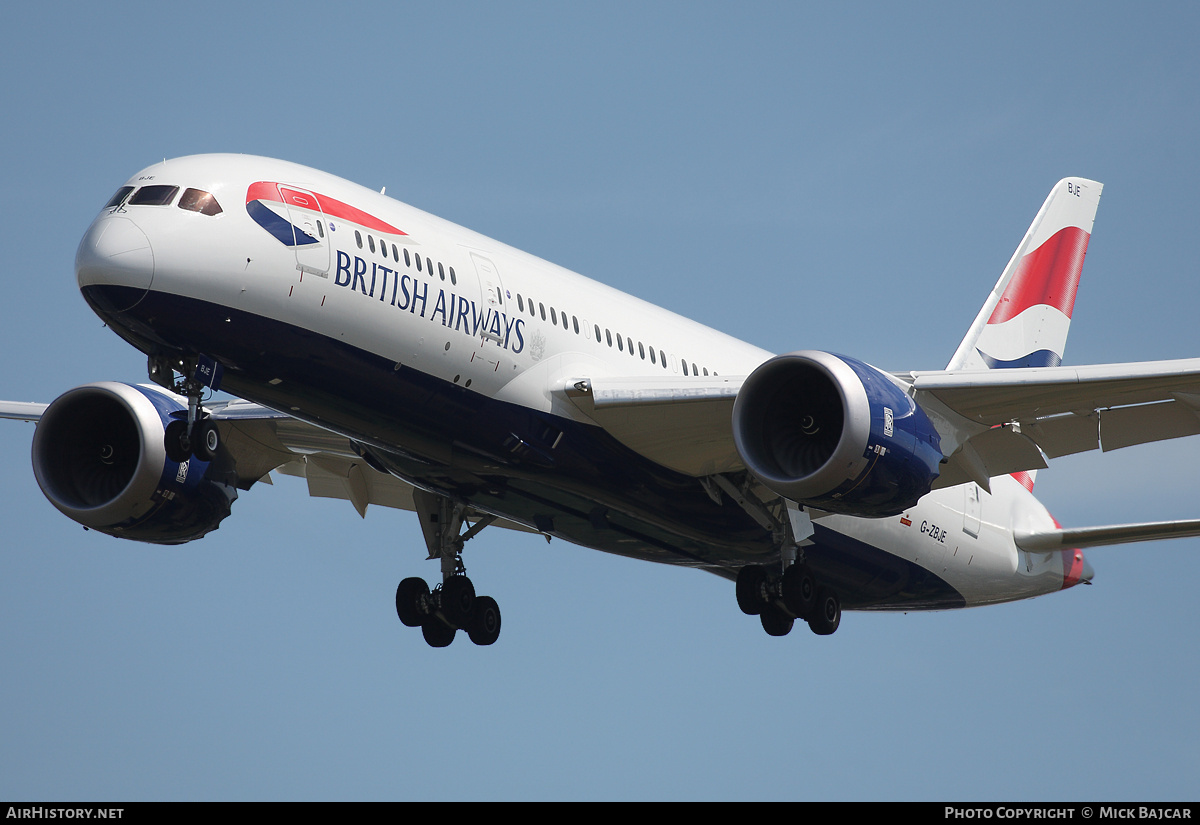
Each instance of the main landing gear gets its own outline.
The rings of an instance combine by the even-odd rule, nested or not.
[[[806,622],[816,635],[831,635],[839,627],[841,614],[840,601],[835,591],[828,587],[818,585],[808,565],[802,562],[796,562],[787,567],[781,575],[767,566],[747,565],[740,570],[736,582],[736,594],[739,607],[748,615],[759,615],[764,631],[773,636],[783,636],[790,632],[796,618]]]
[[[465,630],[472,642],[478,645],[490,645],[496,641],[500,633],[501,619],[497,603],[491,597],[477,597],[472,582],[464,575],[456,575],[447,579],[432,592],[424,579],[412,577],[401,580],[396,593],[396,610],[401,622],[407,627],[420,627],[427,643],[433,647],[446,647],[454,640],[457,630]]]
[[[779,499],[765,501],[759,497],[754,480],[749,475],[732,476],[717,474],[700,478],[700,484],[713,501],[721,506],[729,498],[770,533],[780,560],[778,567],[750,563],[737,572],[737,602],[743,613],[758,617],[769,636],[787,636],[798,618],[806,623],[817,636],[829,636],[842,622],[842,604],[834,590],[819,584],[801,554],[804,548],[812,545],[815,532],[810,513],[796,502]]]
[[[466,522],[467,507],[446,497],[415,489],[414,500],[431,559],[441,559],[443,582],[432,589],[423,579],[414,577],[401,580],[396,593],[396,611],[401,622],[407,627],[420,627],[425,640],[431,647],[445,647],[452,643],[458,630],[464,630],[476,645],[491,645],[498,639],[501,626],[501,615],[496,601],[488,596],[477,597],[472,581],[465,575],[461,554],[464,543],[494,521],[495,516],[486,516],[460,534]]]

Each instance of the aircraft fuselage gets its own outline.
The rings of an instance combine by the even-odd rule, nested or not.
[[[743,564],[778,563],[780,553],[769,532],[741,508],[711,496],[695,478],[652,462],[614,438],[562,395],[567,384],[586,376],[746,375],[772,354],[337,177],[285,162],[239,155],[209,155],[158,163],[130,178],[131,196],[101,212],[81,242],[76,266],[83,297],[110,327],[145,354],[162,357],[206,355],[224,366],[223,390],[346,436],[365,447],[370,459],[409,483],[571,542],[638,559],[703,568],[732,578]],[[862,609],[943,609],[1012,600],[1059,590],[1091,576],[1077,550],[1027,553],[1013,543],[1012,528],[1051,526],[1050,515],[1017,480],[994,478],[990,495],[972,484],[933,491],[899,517],[872,519],[835,515],[818,518],[804,556],[821,580],[838,590],[844,607]],[[180,192],[163,203],[135,203],[140,188],[175,186]],[[181,206],[188,190],[210,195],[221,208],[217,213]]]

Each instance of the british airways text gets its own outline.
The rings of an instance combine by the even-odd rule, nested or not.
[[[524,319],[513,318],[489,308],[481,312],[474,301],[461,297],[441,287],[432,297],[428,282],[398,270],[338,251],[334,283],[418,316],[471,336],[485,334],[513,353],[520,353],[524,348]]]

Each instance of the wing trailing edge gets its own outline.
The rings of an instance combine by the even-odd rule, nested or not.
[[[1049,458],[1098,449],[1109,451],[1139,444],[1200,434],[1200,358],[1173,361],[1004,370],[915,372],[897,377],[909,382],[916,401],[928,412],[940,431],[948,462],[936,486],[941,487],[1026,470],[1045,468],[1044,456]]]

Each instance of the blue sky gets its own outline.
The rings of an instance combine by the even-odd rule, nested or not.
[[[0,398],[45,401],[89,380],[145,381],[144,358],[103,328],[78,295],[72,265],[76,244],[99,207],[131,173],[162,158],[215,150],[267,154],[326,169],[778,352],[811,347],[848,353],[890,370],[943,367],[1054,181],[1071,174],[1105,182],[1065,360],[1072,364],[1200,356],[1196,322],[1200,15],[1192,4],[1007,4],[994,10],[970,4],[316,4],[269,7],[218,2],[184,9],[147,3],[71,8],[29,4],[9,10],[0,36],[5,292],[0,308]],[[501,604],[505,630],[496,646],[432,650],[396,620],[391,601],[400,577],[432,576],[413,515],[373,508],[363,522],[348,503],[309,499],[296,478],[246,492],[216,534],[177,549],[142,546],[83,531],[44,501],[28,467],[32,426],[8,421],[0,442],[0,799],[1194,799],[1199,766],[1197,540],[1090,551],[1096,586],[1014,605],[938,614],[846,614],[836,636],[771,639],[737,610],[731,585],[710,575],[611,557],[561,542],[488,530],[467,548],[471,577]],[[1039,476],[1037,493],[1065,526],[1196,516],[1198,439],[1061,459]]]

